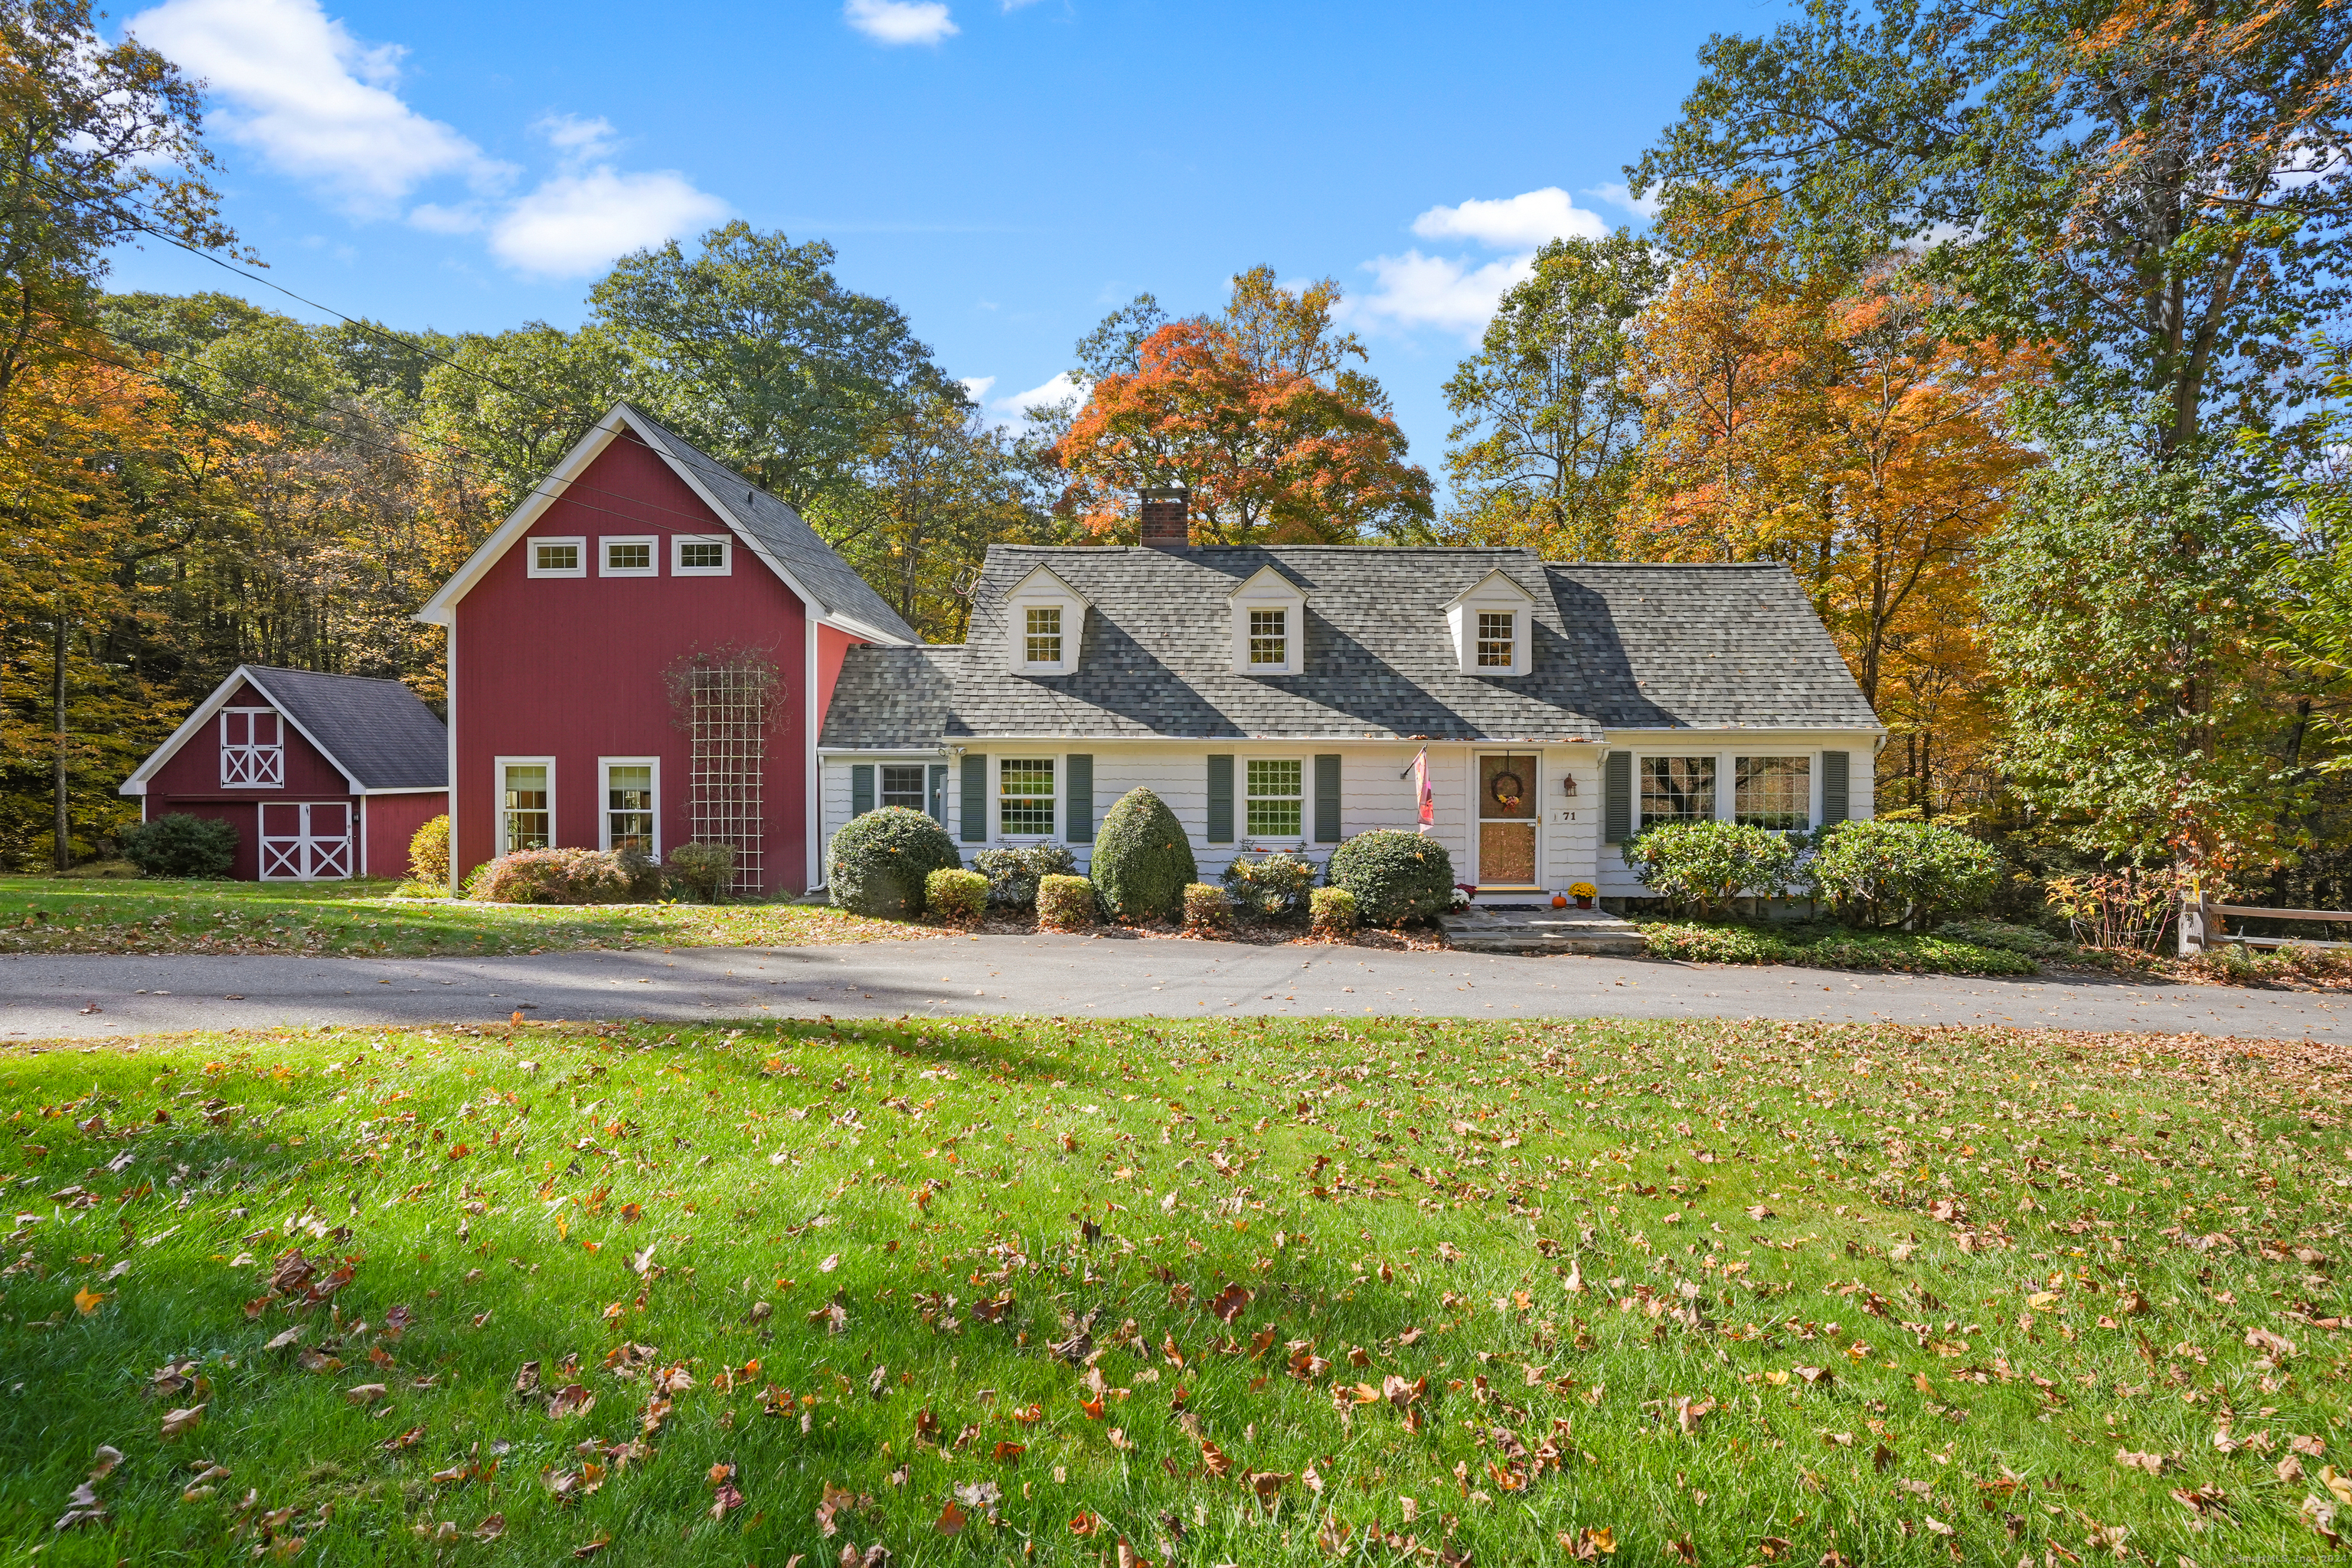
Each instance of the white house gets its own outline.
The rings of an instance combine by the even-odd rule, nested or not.
[[[1874,755],[1885,735],[1792,574],[1778,564],[1550,564],[1528,550],[1383,547],[1189,547],[1155,508],[1161,542],[1139,547],[991,547],[962,646],[848,649],[819,736],[822,833],[881,805],[930,811],[966,850],[1042,842],[1066,844],[1085,865],[1101,814],[1127,790],[1148,785],[1175,811],[1209,879],[1235,854],[1284,847],[1320,859],[1343,838],[1374,828],[1420,827],[1414,759],[1424,760],[1434,835],[1483,900],[1507,901],[1589,880],[1606,897],[1643,896],[1616,847],[1649,824],[1708,816],[1799,828],[1871,815]]]

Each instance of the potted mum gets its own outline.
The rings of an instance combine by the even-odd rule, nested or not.
[[[1571,885],[1569,891],[1580,910],[1590,910],[1593,908],[1593,901],[1598,890],[1593,884],[1584,881],[1580,881]]]

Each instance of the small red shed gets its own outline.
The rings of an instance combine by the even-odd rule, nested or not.
[[[238,847],[231,875],[238,879],[309,880],[404,875],[409,840],[424,823],[446,810],[448,739],[446,726],[400,681],[243,665],[226,679],[121,786],[120,793],[142,799],[142,822],[177,812],[227,821],[237,830]]]

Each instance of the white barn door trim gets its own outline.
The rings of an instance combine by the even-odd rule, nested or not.
[[[348,802],[294,803],[260,802],[259,876],[261,879],[345,879],[352,876],[352,810]]]

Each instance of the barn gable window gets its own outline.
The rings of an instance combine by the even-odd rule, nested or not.
[[[284,785],[283,718],[273,710],[266,708],[226,709],[220,715],[221,786],[226,788],[278,788]]]
[[[649,577],[658,575],[657,539],[652,535],[603,536],[600,540],[600,575],[610,577]]]
[[[679,576],[708,575],[727,575],[731,574],[731,537],[724,534],[693,535],[673,535],[672,574]]]
[[[586,542],[584,537],[533,536],[526,543],[527,575],[533,578],[577,578],[586,576]]]

